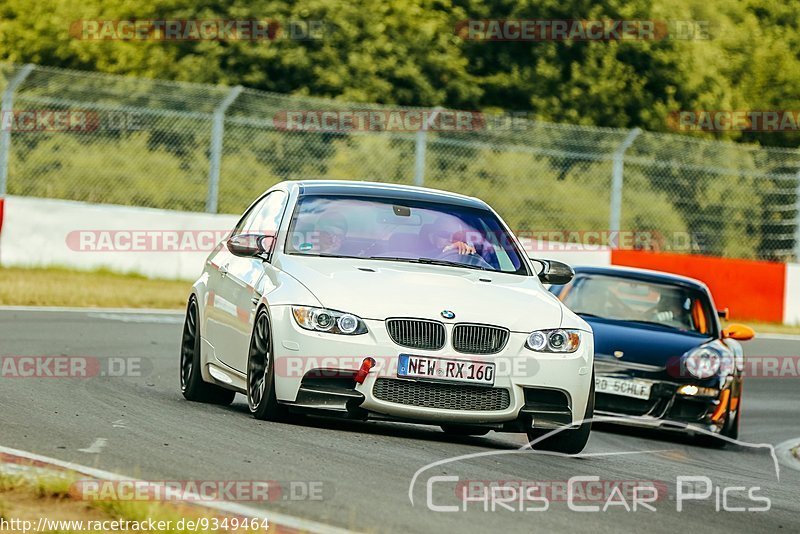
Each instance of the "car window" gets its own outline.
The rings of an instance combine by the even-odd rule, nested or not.
[[[286,203],[287,197],[286,193],[282,191],[273,191],[264,197],[249,210],[242,218],[234,230],[233,234],[251,233],[268,235],[277,233]]]
[[[332,255],[377,260],[439,262],[472,268],[528,275],[527,267],[511,236],[494,213],[487,209],[436,202],[381,199],[370,197],[326,196],[308,196],[300,199],[294,213],[287,238],[286,253],[308,255]]]
[[[675,284],[657,283],[642,281],[630,278],[598,275],[584,275],[578,277],[560,292],[560,299],[576,313],[614,320],[649,323],[704,334],[711,334],[713,322],[710,304],[705,294],[699,290]]]

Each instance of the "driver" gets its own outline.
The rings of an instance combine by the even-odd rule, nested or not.
[[[666,324],[673,324],[678,326],[685,327],[690,325],[689,316],[689,299],[681,294],[667,294],[662,296],[661,300],[653,311],[655,319]]]
[[[464,232],[449,221],[444,222],[440,220],[434,223],[430,223],[423,226],[420,230],[420,234],[424,243],[430,245],[431,250],[430,255],[437,256],[452,251],[454,251],[460,255],[467,255],[476,254],[476,248],[464,240]]]
[[[424,225],[420,230],[421,241],[430,248],[429,256],[436,258],[448,254],[455,254],[466,259],[472,256],[476,256],[485,263],[495,269],[499,269],[499,261],[493,246],[489,245],[485,238],[476,232],[468,233],[463,230],[460,225],[456,225],[453,221],[440,218],[437,222]],[[472,235],[477,238],[477,242],[473,242],[468,236]],[[466,261],[472,264],[472,259]]]

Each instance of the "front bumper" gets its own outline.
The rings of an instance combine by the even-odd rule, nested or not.
[[[508,342],[500,353],[489,355],[458,354],[450,344],[453,325],[445,323],[448,343],[439,351],[413,349],[399,346],[392,341],[382,321],[365,319],[369,332],[355,337],[314,332],[302,329],[292,320],[290,306],[270,307],[274,335],[275,381],[277,400],[300,409],[315,409],[361,417],[443,424],[483,424],[504,427],[533,426],[537,428],[552,428],[582,420],[586,409],[591,382],[593,361],[593,337],[587,333],[579,350],[571,354],[550,354],[533,352],[525,348],[526,333],[511,333]],[[397,378],[397,363],[399,354],[406,354],[496,363],[495,382],[493,388],[419,379]],[[368,356],[377,362],[362,384],[348,382]]]
[[[668,430],[689,431],[695,428],[713,432],[720,432],[726,423],[729,412],[738,409],[741,384],[740,380],[730,377],[715,384],[699,381],[695,384],[686,381],[678,382],[666,379],[644,378],[624,373],[606,373],[599,369],[597,373],[598,379],[605,377],[631,379],[652,384],[650,398],[646,400],[600,392],[595,393],[595,415],[600,418],[606,418],[613,423]],[[695,386],[692,390],[699,390],[700,394],[688,394],[683,386]]]

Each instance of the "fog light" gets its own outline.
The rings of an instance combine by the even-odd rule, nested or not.
[[[704,387],[700,387],[693,385],[685,385],[680,387],[677,391],[678,394],[686,396],[701,397],[712,397],[716,398],[719,394],[719,390],[714,388]]]
[[[363,384],[369,372],[376,362],[373,358],[369,357],[364,359],[361,366],[359,370],[356,374],[354,378],[355,382],[359,384]]]

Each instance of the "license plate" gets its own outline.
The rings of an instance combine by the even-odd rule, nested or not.
[[[651,387],[651,383],[632,379],[623,379],[608,377],[596,377],[595,382],[595,388],[596,392],[611,394],[645,400],[650,399]]]
[[[398,361],[398,377],[422,378],[469,383],[490,386],[494,385],[495,373],[495,364],[491,363],[452,359],[436,358],[404,354],[400,354]]]

